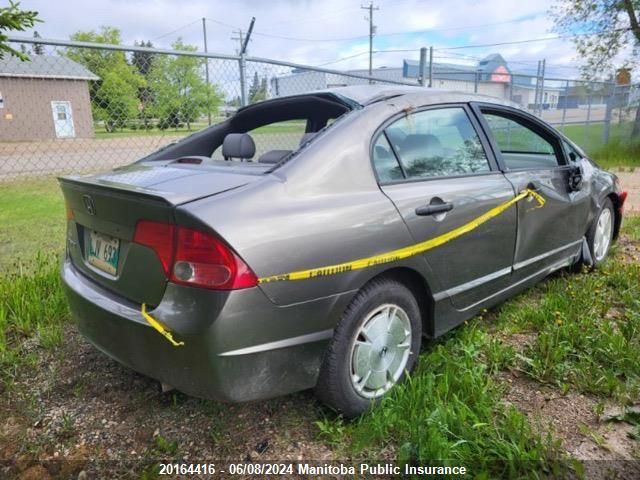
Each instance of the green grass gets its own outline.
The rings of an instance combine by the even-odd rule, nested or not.
[[[497,316],[497,321],[504,332],[531,332],[536,334],[535,340],[519,357],[519,367],[535,380],[565,388],[565,384],[581,392],[613,398],[624,403],[638,398],[640,390],[640,264],[623,262],[613,258],[597,271],[575,275],[561,274],[538,285],[527,295],[519,297],[505,306]],[[625,233],[636,241],[640,241],[640,217],[631,217],[626,220]]]
[[[11,272],[0,274],[0,381],[10,382],[16,367],[30,360],[24,349],[24,340],[35,335],[38,339],[38,343],[45,348],[58,346],[63,341],[63,325],[70,318],[66,299],[63,293],[59,270],[59,255],[39,255],[27,263],[18,263]]]
[[[555,126],[561,131],[580,146],[595,160],[603,167],[610,168],[624,166],[640,166],[640,141],[630,139],[632,123],[620,123],[612,122],[608,144],[603,144],[604,124],[598,123],[574,125]]]
[[[66,226],[64,202],[62,194],[55,179],[51,177],[43,177],[38,179],[22,180],[0,184],[0,268],[6,269],[21,259],[32,259],[37,251],[42,251],[44,255],[50,252],[61,252],[64,245],[64,235]]]
[[[435,462],[452,465],[466,465],[475,478],[524,478],[532,473],[557,472],[564,468],[558,443],[545,434],[534,432],[525,416],[514,407],[501,402],[504,388],[490,373],[491,369],[486,360],[487,350],[491,348],[491,339],[476,321],[460,329],[422,355],[417,369],[412,377],[383,400],[380,406],[353,424],[349,430],[351,444],[355,454],[375,458],[375,451],[384,445],[393,445],[396,451],[396,460],[402,464],[426,465]]]

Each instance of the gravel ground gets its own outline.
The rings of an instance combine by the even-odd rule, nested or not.
[[[632,170],[627,168],[622,171],[618,170],[614,172],[620,179],[623,189],[629,192],[625,207],[625,211],[630,214],[640,214],[640,169],[634,169]]]
[[[66,328],[64,345],[55,352],[42,350],[34,339],[28,347],[38,360],[35,366],[19,373],[16,383],[5,390],[0,397],[0,417],[6,419],[0,427],[0,459],[10,459],[0,477],[35,478],[42,479],[75,477],[83,470],[88,478],[104,478],[105,470],[128,478],[159,461],[209,462],[224,459],[229,462],[280,460],[302,460],[327,461],[333,459],[333,453],[315,438],[317,433],[314,421],[323,418],[323,408],[316,403],[311,393],[305,392],[268,401],[231,405],[191,398],[178,392],[161,393],[158,383],[129,370],[97,351],[77,333],[75,326]]]

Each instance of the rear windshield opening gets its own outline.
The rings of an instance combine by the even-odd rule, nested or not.
[[[188,137],[143,159],[143,161],[168,161],[172,164],[248,167],[255,167],[261,166],[264,171],[269,170],[288,159],[321,132],[355,107],[331,93],[319,93],[306,95],[269,100],[242,108],[234,115],[225,121]]]

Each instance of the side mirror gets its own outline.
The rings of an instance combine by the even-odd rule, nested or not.
[[[571,165],[569,168],[569,179],[568,177],[569,189],[571,191],[577,191],[581,189],[583,180],[583,174],[581,166],[577,165]]]

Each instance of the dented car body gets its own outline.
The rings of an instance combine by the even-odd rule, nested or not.
[[[600,263],[619,230],[625,196],[615,176],[598,168],[580,148],[539,119],[507,103],[482,96],[426,89],[360,86],[274,99],[246,107],[224,122],[190,136],[131,165],[102,174],[60,178],[68,210],[67,251],[61,274],[79,330],[100,350],[133,369],[192,395],[230,401],[266,398],[313,387],[321,380],[350,389],[369,403],[401,379],[417,352],[415,338],[440,336],[474,314],[517,293],[557,269],[581,263]],[[305,133],[294,148],[256,152],[256,128],[282,121],[304,122]],[[474,227],[425,251],[364,266],[351,263],[441,237],[464,224]],[[409,291],[413,300],[405,300],[402,292],[376,303],[368,291],[384,278]],[[338,327],[361,304],[367,309],[349,330],[342,355]],[[155,330],[140,312],[143,306],[183,346],[175,346]],[[479,224],[485,213],[495,211],[524,191],[538,193],[544,206],[528,195]],[[335,355],[345,364],[345,384],[327,364]],[[359,413],[360,406],[350,410],[334,398],[328,402],[346,413]],[[287,273],[319,269],[299,280]]]

